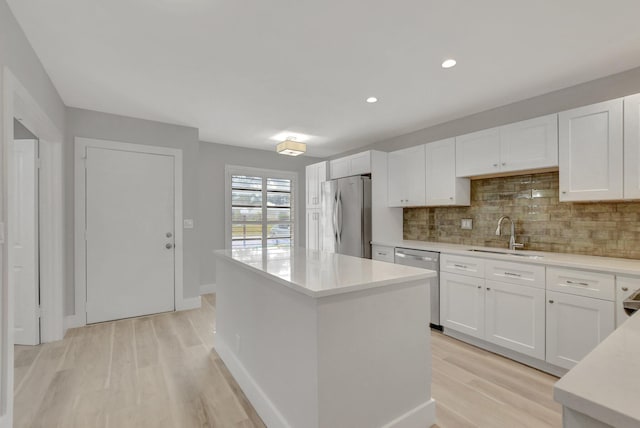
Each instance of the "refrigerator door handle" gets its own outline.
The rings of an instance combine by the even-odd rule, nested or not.
[[[332,216],[333,232],[334,240],[336,244],[337,245],[339,241],[338,232],[337,218],[338,202],[338,194],[336,189],[336,191],[334,201],[333,211]]]
[[[337,217],[338,231],[337,229],[339,240],[338,244],[339,243],[340,243],[342,236],[343,211],[342,202],[341,192],[338,193],[337,213],[338,213]]]

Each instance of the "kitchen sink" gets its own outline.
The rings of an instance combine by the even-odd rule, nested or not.
[[[512,256],[528,258],[533,259],[540,259],[544,256],[521,253],[502,251],[493,250],[475,249],[469,249],[468,251],[481,253],[498,254]]]

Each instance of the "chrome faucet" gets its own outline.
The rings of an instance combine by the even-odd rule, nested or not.
[[[496,231],[496,235],[499,236],[502,234],[501,231],[503,220],[508,220],[511,224],[510,231],[509,250],[515,250],[518,248],[523,248],[525,244],[517,243],[515,241],[515,223],[510,217],[506,216],[500,217]]]

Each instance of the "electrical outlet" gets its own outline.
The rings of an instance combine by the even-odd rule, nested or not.
[[[470,230],[473,228],[473,223],[472,219],[461,219],[461,229]]]

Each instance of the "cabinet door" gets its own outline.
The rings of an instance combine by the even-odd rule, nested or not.
[[[559,114],[559,157],[560,201],[614,200],[623,198],[623,99],[614,100],[566,111]]]
[[[554,114],[524,121],[500,127],[500,172],[525,170],[558,166],[558,114]]]
[[[307,210],[306,229],[306,248],[316,250],[321,250],[320,246],[320,210],[316,209]]]
[[[395,248],[393,247],[384,246],[378,245],[372,245],[372,259],[374,260],[383,261],[391,263],[395,263],[395,256],[394,258]]]
[[[624,98],[624,199],[640,199],[640,94]]]
[[[470,180],[467,178],[456,178],[456,153],[455,138],[425,144],[426,168],[426,181],[425,185],[426,193],[426,205],[470,205]]]
[[[367,174],[371,173],[371,154],[369,150],[364,152],[350,156],[350,175],[360,175]]]
[[[484,339],[484,320],[485,316],[484,293],[484,279],[443,272],[440,278],[440,302],[441,324],[446,328],[460,332],[475,337]]]
[[[320,191],[321,183],[326,181],[326,162],[321,162],[316,164],[306,166],[305,175],[306,173],[306,194],[307,202],[306,206],[308,209],[320,208]]]
[[[493,128],[457,137],[456,138],[456,175],[459,177],[468,177],[489,174],[499,172],[500,141],[499,128]]]
[[[350,176],[350,161],[348,157],[337,159],[330,161],[330,175],[331,179],[335,179]]]
[[[388,203],[391,207],[414,206],[421,206],[425,205],[425,146],[421,145],[389,153],[388,160]]]
[[[556,292],[547,291],[546,295],[547,299],[546,309],[547,313],[546,340],[546,361],[563,368],[570,369],[574,366],[614,330],[614,302]]]
[[[487,280],[486,284],[485,307],[486,314],[485,319],[485,339],[490,342],[515,351],[543,360],[545,356],[545,289],[503,283]]]

